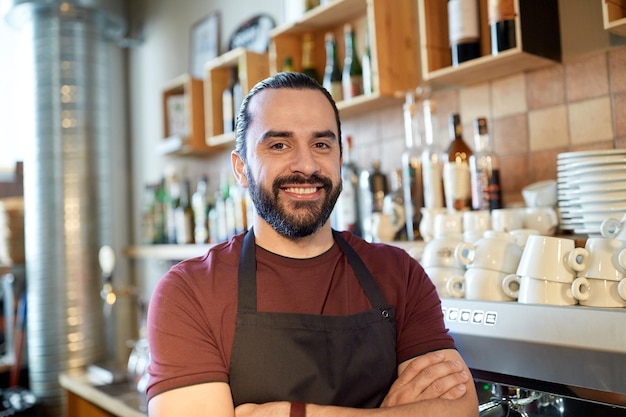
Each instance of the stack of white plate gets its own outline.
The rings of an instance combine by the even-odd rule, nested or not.
[[[569,230],[579,234],[586,234],[590,236],[600,236],[600,226],[603,220],[610,218],[616,218],[621,219],[626,212],[626,149],[620,150],[600,150],[560,153],[557,158],[557,177],[558,205],[560,217],[560,226],[562,230]]]

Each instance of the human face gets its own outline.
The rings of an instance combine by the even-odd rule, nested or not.
[[[249,108],[252,118],[247,137],[248,144],[247,165],[243,171],[245,175],[251,198],[260,217],[273,227],[279,234],[294,239],[307,236],[319,230],[327,221],[341,190],[340,168],[341,162],[337,123],[333,110],[327,99],[321,92],[313,90],[269,89],[259,93],[251,100]]]

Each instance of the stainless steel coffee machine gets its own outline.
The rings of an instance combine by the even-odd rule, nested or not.
[[[475,379],[483,416],[548,416],[597,417],[626,416],[626,309],[598,308],[523,304],[515,302],[492,302],[443,298],[442,303],[446,325],[455,339],[458,348],[471,370]]]

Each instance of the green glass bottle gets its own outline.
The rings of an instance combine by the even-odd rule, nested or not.
[[[363,70],[360,59],[356,50],[355,33],[351,24],[344,25],[345,53],[343,72],[342,77],[343,99],[347,100],[363,94]]]

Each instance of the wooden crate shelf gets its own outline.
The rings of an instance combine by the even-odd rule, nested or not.
[[[422,73],[422,77],[425,82],[434,86],[443,85],[468,85],[548,65],[561,60],[561,48],[559,24],[558,0],[547,0],[540,2],[532,0],[515,0],[516,20],[516,47],[495,55],[491,54],[489,25],[487,19],[487,0],[479,0],[481,33],[481,57],[452,67],[448,33],[447,2],[436,0],[418,0],[418,8]]]
[[[269,57],[271,75],[281,70],[286,57],[292,57],[294,71],[302,71],[302,54],[303,38],[305,34],[310,34],[314,43],[312,59],[319,76],[323,76],[326,58],[324,39],[326,32],[332,32],[337,40],[338,55],[342,64],[344,55],[343,29],[345,24],[349,23],[353,26],[356,36],[356,48],[361,58],[365,50],[366,30],[369,36],[372,67],[373,94],[340,101],[336,104],[343,118],[399,103],[404,99],[404,93],[417,87],[420,83],[417,19],[417,5],[415,0],[337,0],[315,8],[306,13],[297,21],[275,28],[271,34]]]
[[[602,0],[603,20],[604,29],[614,34],[621,36],[626,37],[626,0]]]
[[[208,63],[205,68],[204,91],[204,100],[206,135],[204,142],[209,148],[221,148],[234,142],[235,133],[224,133],[223,123],[222,92],[228,87],[233,68],[237,68],[238,77],[244,96],[259,81],[269,76],[268,53],[260,54],[241,48],[237,48],[221,55]]]

